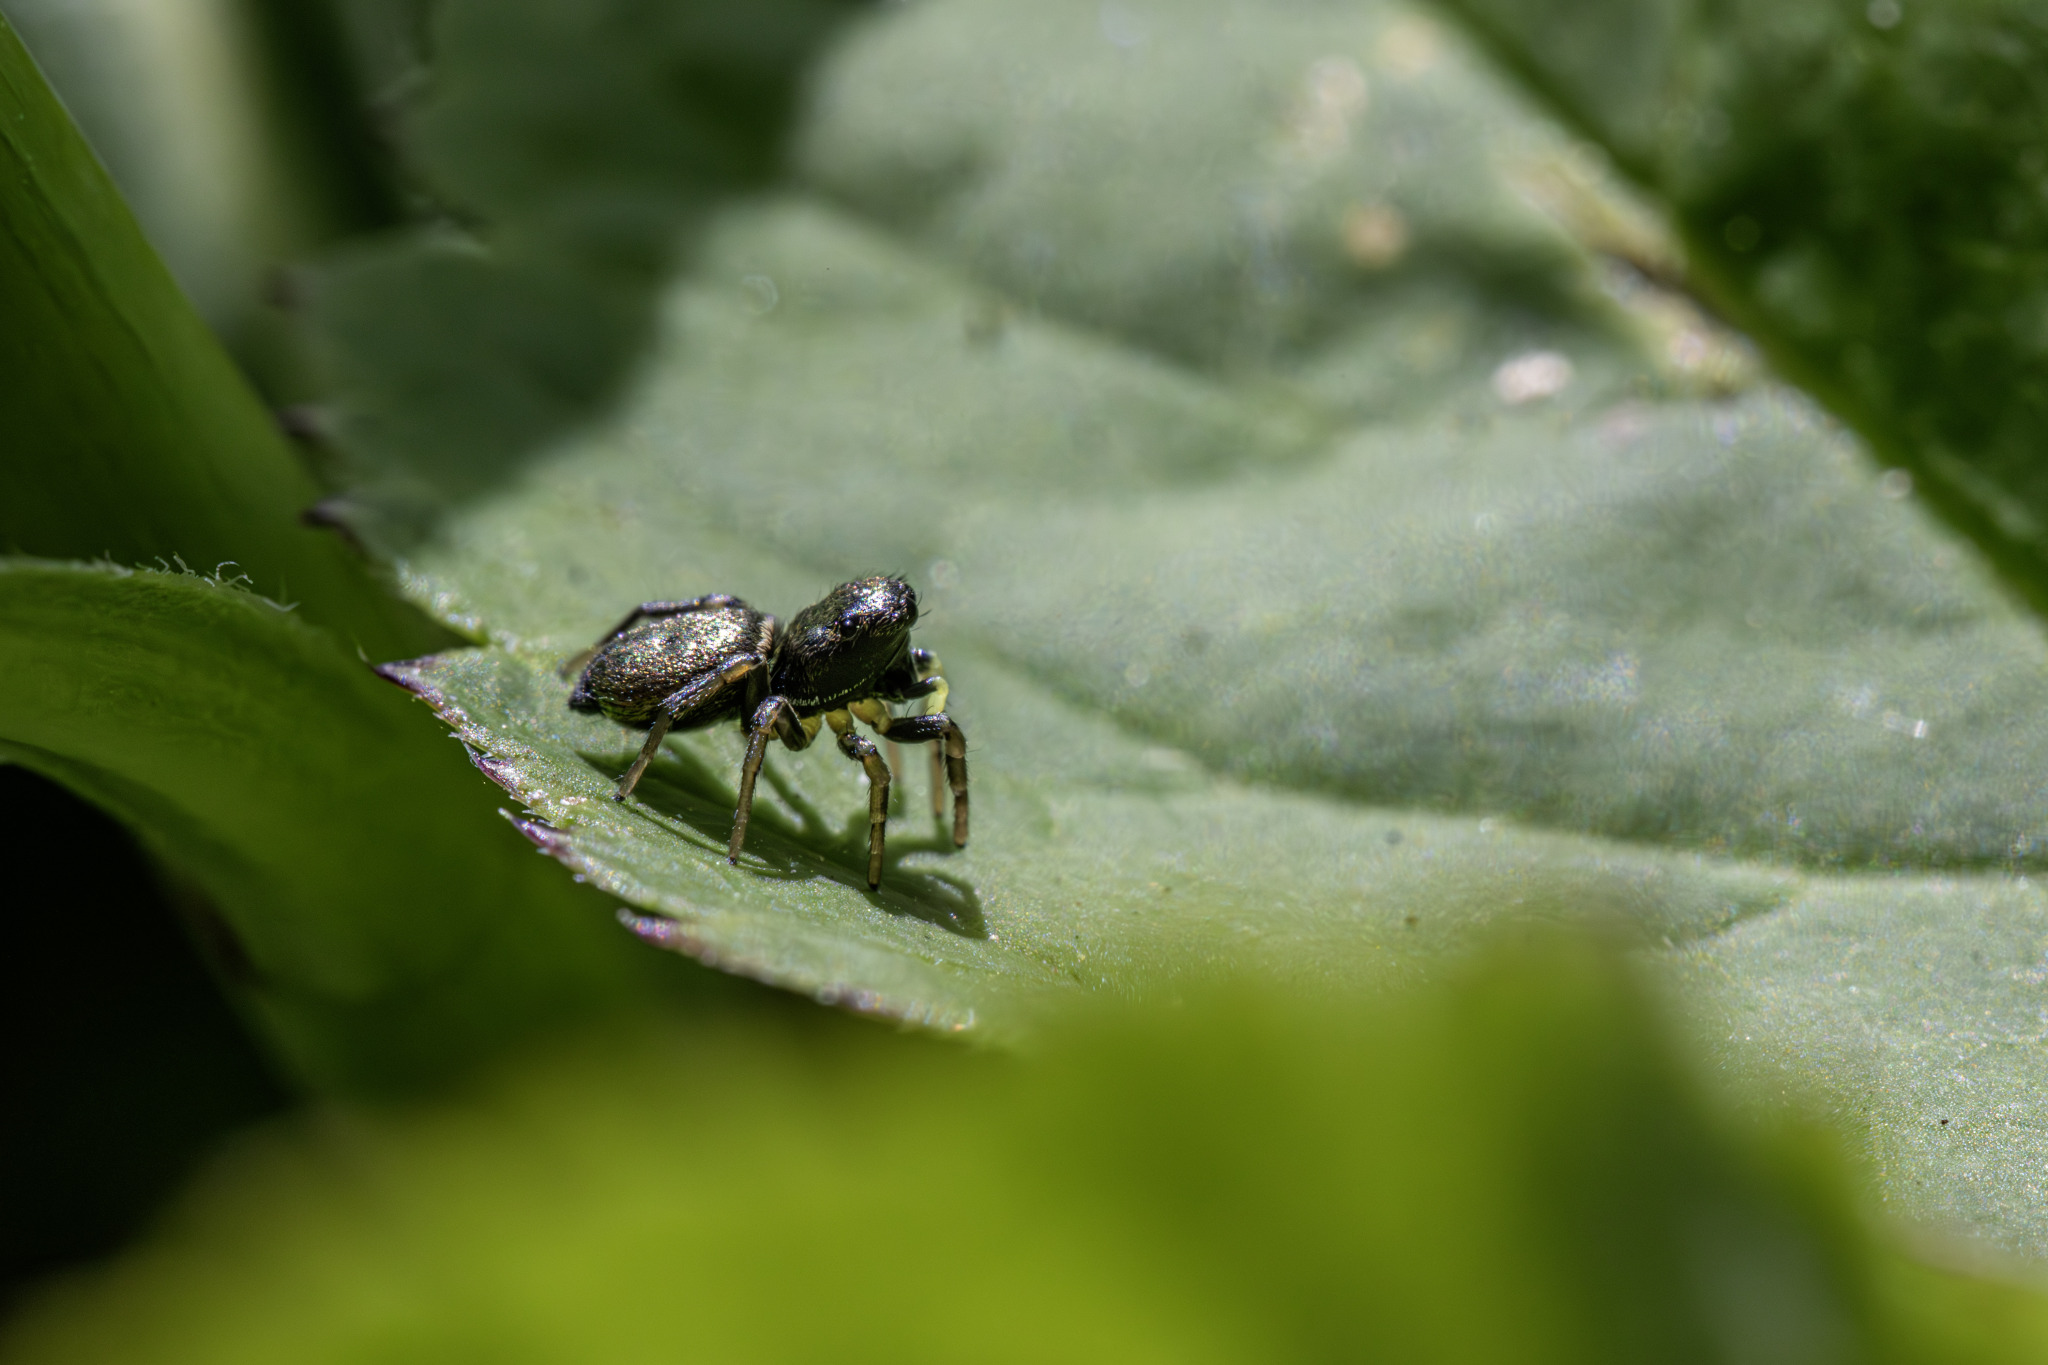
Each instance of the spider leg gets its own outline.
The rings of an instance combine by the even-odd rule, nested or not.
[[[644,602],[630,612],[616,625],[593,645],[563,663],[557,670],[559,676],[565,678],[581,672],[600,649],[643,620],[685,614],[692,612],[727,607],[747,607],[741,599],[727,594],[715,594],[684,601],[658,601]]]
[[[800,719],[787,698],[771,694],[760,703],[747,723],[748,745],[743,763],[734,824],[729,842],[728,861],[736,865],[743,849],[755,788],[769,738],[780,738],[787,748],[800,751],[808,746],[818,727],[818,718]]]
[[[891,780],[889,767],[883,762],[875,745],[853,730],[852,717],[843,710],[829,713],[824,717],[837,736],[839,747],[848,758],[862,764],[870,785],[868,886],[871,891],[878,889],[882,868],[886,835],[887,809]]]
[[[949,692],[940,661],[932,651],[919,648],[909,651],[918,680],[918,686],[904,694],[906,699],[925,698],[924,715],[935,715],[944,711]],[[935,745],[931,751],[931,775],[930,788],[932,812],[936,819],[944,816],[944,794],[948,773],[941,746]],[[964,814],[956,816],[956,846],[965,844]],[[957,801],[964,812],[965,769],[963,756]]]
[[[650,726],[647,739],[640,752],[626,772],[618,779],[613,799],[622,802],[630,795],[644,771],[658,751],[673,723],[674,716],[664,709],[659,712]]]
[[[620,778],[614,794],[614,800],[624,801],[633,790],[678,716],[702,703],[724,688],[739,682],[767,661],[756,653],[739,658],[720,672],[698,680],[672,694],[660,703],[647,740],[634,762]]]
[[[901,779],[903,772],[903,759],[900,746],[890,733],[893,717],[889,703],[877,697],[869,697],[849,703],[845,710],[852,718],[866,723],[884,738],[886,758],[893,782]]]
[[[945,712],[898,718],[891,721],[887,733],[890,738],[905,743],[933,742],[934,766],[942,769],[953,798],[953,841],[956,847],[965,846],[968,837],[969,819],[968,782],[964,734]]]

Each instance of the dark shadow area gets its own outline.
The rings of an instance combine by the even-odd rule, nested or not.
[[[337,440],[357,488],[333,510],[386,549],[429,535],[442,507],[492,490],[549,443],[601,412],[614,398],[653,334],[658,298],[719,206],[777,183],[810,63],[867,0],[681,0],[653,7],[640,0],[503,0],[439,5],[428,28],[430,79],[410,106],[393,112],[407,175],[422,200],[413,231],[361,239],[315,274],[306,320],[331,373]]]
[[[0,1057],[0,1315],[30,1281],[71,1264],[112,1252],[136,1232],[200,1159],[231,1131],[285,1108],[290,1098],[226,999],[147,859],[120,826],[64,789],[22,768],[0,765],[0,828],[7,829],[11,849],[0,929],[0,1006],[5,1029]]]
[[[772,753],[763,766],[741,867],[771,880],[802,881],[825,877],[858,890],[884,912],[918,919],[966,938],[985,939],[988,934],[976,891],[965,879],[901,865],[910,854],[951,853],[949,818],[933,818],[921,792],[899,781],[892,805],[881,887],[867,891],[867,813],[863,802],[839,820],[818,809],[777,772]],[[643,776],[631,799],[653,816],[685,825],[700,843],[722,856],[732,828],[737,773],[724,777],[692,752],[665,747]],[[584,760],[611,782],[627,767],[616,754],[582,754]]]
[[[253,39],[261,50],[273,115],[287,132],[295,155],[321,172],[305,180],[322,195],[321,220],[337,232],[372,232],[404,222],[406,206],[402,175],[388,134],[379,128],[379,93],[398,79],[397,63],[417,58],[417,33],[423,23],[421,0],[386,5],[378,22],[358,14],[353,34],[337,0],[268,0],[246,7]]]

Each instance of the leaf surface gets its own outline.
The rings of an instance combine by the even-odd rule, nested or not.
[[[1536,0],[1444,0],[1533,91],[1598,143],[1657,203],[1684,241],[1689,283],[1746,328],[1773,360],[1856,428],[1899,489],[1909,488],[1972,541],[2009,587],[2040,611],[2047,602],[2043,529],[2048,487],[2038,449],[2043,335],[2033,323],[2048,225],[2034,179],[2041,160],[2040,19],[2025,5],[1600,5],[1565,9]],[[1834,890],[1695,950],[1696,997],[1729,1066],[1776,1077],[1820,1077],[1845,1116],[1867,1124],[1886,1193],[1959,1227],[2002,1229],[2037,1256],[2048,1250],[2038,1216],[2043,1125],[2036,1083],[2043,1052],[2042,923],[2026,877],[1965,890],[1947,879],[1904,876]],[[2005,800],[2032,800],[2039,785],[2032,765],[2007,771],[1950,753],[1941,769]],[[2039,670],[2017,662],[1998,668],[2014,690],[2011,718],[1985,732],[2024,748]],[[1952,639],[1929,664],[1960,681],[1984,655]],[[2025,820],[2015,826],[2008,856],[2025,865],[2040,838]],[[1868,769],[1856,764],[1832,775],[1837,790],[1861,783]]]
[[[580,423],[537,422],[525,440],[480,396],[522,381],[490,351],[459,384],[414,385],[418,316],[468,317],[502,294],[422,272],[399,310],[344,267],[329,281],[329,338],[360,380],[341,399],[359,472],[356,521],[423,605],[488,646],[401,669],[534,817],[536,838],[579,872],[646,910],[646,936],[729,967],[899,1017],[1007,1034],[1077,987],[1153,997],[1240,963],[1341,990],[1424,971],[1498,917],[1533,914],[1625,923],[1728,1012],[1766,1011],[1786,1052],[1882,1072],[1898,1018],[1875,1030],[1831,990],[1846,920],[1915,905],[1925,944],[1968,956],[1987,901],[2031,926],[2042,832],[2039,628],[2002,597],[1985,565],[1803,397],[1761,380],[1741,345],[1678,296],[1596,259],[1589,227],[1658,245],[1627,200],[1426,17],[1400,7],[1120,9],[952,3],[880,14],[832,49],[795,136],[795,182],[692,221],[687,262],[647,297],[648,345]],[[843,578],[891,569],[914,578],[972,750],[975,836],[956,856],[927,821],[914,753],[881,895],[860,889],[863,789],[837,753],[773,754],[758,834],[738,872],[722,859],[739,746],[730,731],[673,739],[635,805],[604,799],[638,737],[570,711],[556,668],[636,602],[726,590],[785,616]],[[2031,1101],[1967,1164],[1925,1147],[1918,1116],[1939,1052],[1858,1109],[1898,1209],[1957,1216],[2007,1246],[2037,1246],[2042,1220],[2016,1193],[2038,1166]],[[1872,932],[1865,959],[1895,1001],[1920,997],[1942,979],[1918,940]],[[1767,969],[1715,956],[1782,931],[1799,941],[1807,1004],[1791,1010]],[[2038,986],[1992,974],[1977,1008],[2026,1018]],[[1982,1061],[1987,1086],[2012,1090],[2041,1053],[2036,1039]],[[529,250],[540,210],[505,204],[502,252]],[[528,167],[572,202],[577,170],[541,147]],[[1995,1167],[2008,1193],[1972,1203],[1968,1182]],[[493,433],[439,447],[421,431]],[[452,139],[434,157],[482,155]]]

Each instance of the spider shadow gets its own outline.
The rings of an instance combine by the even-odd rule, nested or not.
[[[835,824],[775,769],[772,756],[762,767],[762,780],[795,815],[757,798],[750,818],[743,867],[754,875],[793,882],[825,877],[855,889],[885,913],[913,917],[965,938],[985,939],[988,935],[977,892],[965,878],[900,865],[908,855],[953,851],[951,841],[934,819],[927,834],[910,834],[918,807],[906,798],[901,816],[893,808],[881,887],[871,892],[866,886],[868,818],[864,800],[846,819]],[[686,826],[723,857],[732,826],[737,791],[712,764],[690,751],[665,746],[643,774],[631,798],[657,816]],[[579,755],[610,782],[628,766],[614,753]]]

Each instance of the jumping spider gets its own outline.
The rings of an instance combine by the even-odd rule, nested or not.
[[[615,799],[626,799],[670,730],[699,729],[736,717],[748,739],[728,857],[737,864],[745,839],[756,780],[771,736],[793,751],[807,748],[823,723],[831,727],[845,756],[862,764],[870,783],[869,888],[879,887],[892,772],[872,742],[853,731],[856,718],[893,742],[932,743],[933,814],[943,815],[941,780],[952,790],[954,845],[965,846],[968,833],[968,794],[964,734],[943,710],[949,691],[935,656],[908,643],[919,612],[915,591],[901,578],[879,575],[842,584],[783,626],[735,597],[717,594],[683,602],[647,602],[633,610],[597,644],[565,665],[564,672],[582,669],[568,705],[649,733],[645,746],[618,782]],[[889,703],[924,698],[924,714],[893,717]]]

